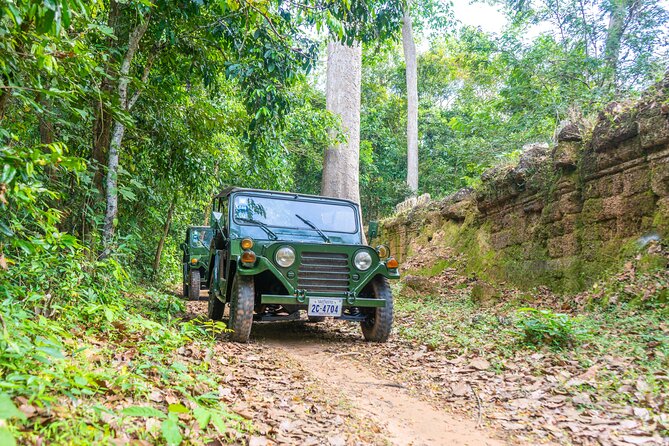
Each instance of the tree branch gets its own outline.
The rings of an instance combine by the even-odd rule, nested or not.
[[[256,7],[249,1],[245,1],[246,4],[252,9],[259,13],[259,14],[265,18],[274,34],[280,39],[284,41],[285,41],[285,36],[279,33],[275,27],[272,21],[267,14],[263,12]]]
[[[121,64],[119,85],[118,88],[120,102],[127,111],[128,109],[128,104],[127,100],[130,68],[134,57],[139,47],[139,44],[148,27],[150,19],[150,14],[144,22],[137,26],[130,34],[128,45],[128,49]]]
[[[143,86],[145,86],[149,76],[151,68],[155,59],[159,53],[160,50],[154,49],[149,55],[146,63],[144,69],[141,79],[141,85],[133,95],[128,102],[127,109],[129,112],[134,106],[143,91]]]

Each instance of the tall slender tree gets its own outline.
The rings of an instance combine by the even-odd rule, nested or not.
[[[403,16],[402,37],[405,64],[407,96],[407,183],[410,190],[415,194],[418,189],[418,115],[417,61],[416,48],[413,32],[411,13],[410,14],[411,1],[407,0],[405,7]]]
[[[114,234],[114,229],[118,211],[118,182],[119,156],[125,131],[125,125],[120,119],[114,120],[108,155],[106,185],[106,209],[103,230],[103,242],[106,254]],[[123,111],[130,112],[139,97],[139,90],[129,98],[130,71],[133,61],[139,49],[140,43],[149,26],[150,14],[139,22],[130,32],[128,40],[128,47],[123,59],[119,73],[117,92],[119,101]],[[146,82],[149,73],[151,61],[148,61],[141,81]]]

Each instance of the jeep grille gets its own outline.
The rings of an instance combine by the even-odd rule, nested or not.
[[[345,292],[349,291],[349,272],[348,255],[344,253],[327,253],[305,252],[301,254],[301,261],[298,272],[298,288],[308,291],[315,292]]]

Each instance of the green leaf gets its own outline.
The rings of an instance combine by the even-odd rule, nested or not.
[[[125,188],[120,187],[118,190],[118,193],[127,200],[130,201],[136,201],[137,197],[131,189]]]
[[[0,445],[7,446],[14,446],[16,445],[16,441],[13,435],[7,428],[7,427],[2,426],[4,427],[0,427]]]
[[[180,431],[177,421],[173,418],[168,418],[162,422],[161,426],[161,430],[164,438],[169,446],[175,446],[179,445],[182,441],[182,437]]]
[[[37,29],[38,33],[46,33],[50,31],[54,22],[55,14],[55,10],[47,9],[42,17],[37,22]]]
[[[226,432],[227,428],[227,427],[223,419],[220,415],[216,414],[212,414],[211,419],[212,424],[214,425],[221,435],[222,435]]]
[[[198,424],[201,429],[205,429],[209,424],[212,415],[210,411],[204,408],[197,406],[193,411],[193,415]]]
[[[127,416],[146,417],[151,417],[164,418],[167,416],[163,412],[152,407],[146,406],[130,406],[122,410],[122,414]]]
[[[171,413],[188,413],[190,412],[188,408],[187,408],[183,405],[179,403],[175,404],[170,404],[168,408],[168,412]]]
[[[12,181],[17,172],[15,168],[12,167],[7,164],[6,163],[3,167],[2,173],[0,176],[0,182],[3,183],[8,183]]]
[[[24,414],[20,411],[17,408],[9,396],[5,394],[0,394],[0,419],[5,420],[12,418],[18,418],[22,420],[26,418]]]
[[[68,0],[63,0],[61,4],[61,8],[62,20],[64,27],[69,27],[71,21],[69,5]]]
[[[9,237],[13,236],[14,234],[13,232],[4,222],[0,221],[0,233],[5,235]]]

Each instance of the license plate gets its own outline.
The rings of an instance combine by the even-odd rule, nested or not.
[[[310,298],[308,301],[308,305],[307,314],[310,316],[324,316],[337,317],[341,316],[343,299],[333,298]]]

